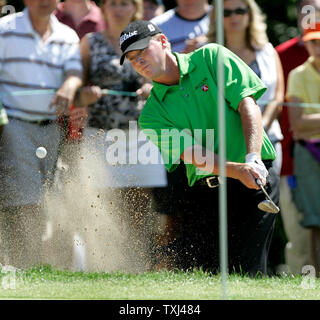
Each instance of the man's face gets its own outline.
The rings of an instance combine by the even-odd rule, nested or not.
[[[161,7],[162,6],[157,5],[157,4],[150,0],[144,0],[143,5],[144,16],[144,20],[150,20],[156,16],[164,12]]]
[[[108,24],[109,25],[117,25],[120,29],[124,29],[131,21],[133,21],[135,15],[137,11],[137,7],[134,2],[133,0],[106,0],[103,6],[103,13],[105,17]]]
[[[150,40],[148,47],[142,50],[137,50],[126,53],[126,57],[131,63],[136,72],[137,72],[142,76],[148,79],[153,80],[157,79],[161,75],[164,70],[165,54],[160,40],[154,38]]]
[[[52,13],[53,13],[57,6],[57,4],[61,1],[59,0],[24,0],[26,6],[27,6],[30,13],[31,14],[36,17],[44,17],[48,16]]]
[[[314,40],[306,41],[305,44],[305,46],[310,56],[313,56],[316,60],[318,63],[320,60],[320,39],[316,39]]]

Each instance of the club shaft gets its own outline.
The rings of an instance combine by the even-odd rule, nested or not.
[[[256,182],[263,192],[268,200],[276,207],[277,207],[274,202],[270,197],[269,194],[268,194],[263,186],[261,181],[259,180],[261,179],[256,179]]]
[[[272,202],[273,203],[272,199],[270,197],[262,185],[261,186],[260,185],[261,189],[264,193],[268,200]]]

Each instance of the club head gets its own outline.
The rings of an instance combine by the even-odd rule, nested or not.
[[[280,210],[272,201],[268,200],[264,200],[258,204],[258,208],[263,211],[270,213],[274,213],[274,214],[279,212]]]

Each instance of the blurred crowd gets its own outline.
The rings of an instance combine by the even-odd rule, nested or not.
[[[123,134],[116,143],[123,147],[125,161],[134,153],[143,153],[143,143],[129,145],[130,135],[134,130],[140,138],[144,135],[135,125],[152,88],[152,83],[138,75],[127,60],[121,65],[119,40],[121,32],[131,21],[150,20],[159,27],[170,41],[172,51],[187,54],[207,44],[216,42],[216,15],[214,3],[204,0],[176,0],[176,7],[168,10],[162,0],[104,0],[98,3],[88,0],[24,0],[25,8],[21,13],[5,14],[0,21],[0,263],[24,268],[45,263],[55,264],[60,267],[72,268],[79,252],[73,251],[75,231],[80,238],[88,254],[92,237],[82,230],[90,228],[88,220],[81,221],[80,216],[88,215],[87,209],[72,213],[74,225],[81,224],[72,232],[55,237],[56,255],[64,256],[65,265],[56,260],[44,259],[44,239],[48,234],[48,227],[53,220],[59,226],[59,214],[45,214],[45,195],[52,192],[68,195],[78,194],[80,203],[89,195],[86,189],[89,185],[99,203],[112,205],[128,236],[125,254],[130,256],[129,261],[147,261],[142,269],[151,270],[203,267],[210,270],[210,252],[207,248],[211,240],[210,217],[198,212],[197,198],[188,185],[183,161],[172,173],[166,172],[163,163],[114,164],[106,160],[106,151],[115,142],[109,134],[120,129]],[[274,47],[267,37],[266,16],[255,0],[225,0],[223,14],[224,46],[242,59],[266,85],[267,90],[257,102],[261,110],[264,129],[276,151],[277,157],[272,166],[280,177],[280,217],[287,242],[284,249],[284,260],[281,270],[289,274],[301,274],[304,266],[313,266],[319,276],[320,268],[320,100],[318,93],[320,82],[320,0],[296,0],[297,25],[300,35]],[[47,155],[43,160],[35,157],[35,150],[41,146],[46,148]],[[102,220],[102,236],[108,232],[108,220]],[[66,212],[75,210],[76,204],[68,201]],[[156,150],[153,157],[160,159],[160,153]],[[76,181],[75,185],[69,184],[70,176]],[[7,4],[4,0],[0,4],[1,8]],[[99,269],[104,270],[103,261]]]

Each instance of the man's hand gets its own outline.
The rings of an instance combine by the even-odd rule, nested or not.
[[[149,96],[153,86],[152,83],[147,82],[145,83],[136,91],[137,95],[143,98],[143,99],[147,99]]]
[[[266,168],[264,164],[261,160],[260,156],[256,153],[251,153],[246,155],[246,163],[253,167],[259,174],[259,177],[258,177],[262,183],[262,185],[265,185],[266,183],[266,178],[268,174],[268,170]]]
[[[260,178],[258,179],[262,180],[260,175],[258,171],[251,165],[246,163],[241,163],[227,162],[227,176],[238,180],[244,184],[247,188],[259,190],[260,188],[257,184],[255,180],[255,179]],[[262,182],[264,185],[266,182],[265,177]]]
[[[49,108],[51,109],[55,107],[55,109],[57,116],[61,116],[68,113],[75,96],[76,90],[81,86],[82,82],[80,78],[76,76],[69,76],[65,81],[61,87],[57,91],[55,96],[51,102]]]
[[[74,96],[71,91],[66,89],[62,87],[56,92],[56,94],[52,101],[51,100],[50,109],[51,109],[55,107],[56,114],[57,116],[61,116],[68,113],[69,107],[71,106],[73,99]]]
[[[200,145],[193,145],[193,146],[186,148],[181,155],[181,159],[186,163],[192,164],[200,169],[216,175],[220,174],[219,162],[218,155],[204,148]],[[263,184],[267,183],[265,177],[261,177],[261,175],[257,169],[258,167],[253,165],[249,163],[241,163],[226,161],[226,176],[241,181],[247,188],[259,190],[260,188],[256,183],[255,179],[259,178]],[[198,162],[195,155],[200,153],[205,160],[201,163]]]
[[[195,38],[186,40],[185,43],[186,44],[185,49],[180,53],[188,53],[193,51],[208,43],[208,39],[206,35],[201,35]]]
[[[86,86],[81,89],[80,97],[81,105],[86,106],[90,105],[94,103],[100,99],[102,95],[101,88],[98,86]]]

